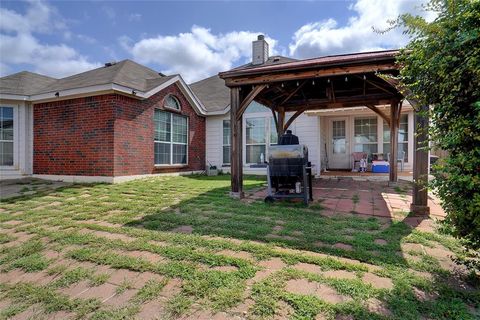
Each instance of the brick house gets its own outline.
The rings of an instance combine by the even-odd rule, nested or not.
[[[2,179],[31,175],[41,178],[70,181],[92,181],[113,182],[127,180],[153,174],[187,173],[203,171],[205,166],[205,108],[179,75],[166,76],[129,60],[125,60],[118,63],[109,63],[103,67],[61,79],[55,79],[28,72],[22,72],[1,78],[0,97],[0,174]]]

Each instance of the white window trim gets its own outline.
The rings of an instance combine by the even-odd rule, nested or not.
[[[231,164],[231,160],[230,158],[230,162],[226,163],[224,162],[224,158],[223,154],[224,150],[224,147],[229,146],[231,149],[231,143],[230,139],[232,126],[231,125],[231,120],[230,118],[226,118],[221,120],[221,133],[222,131],[221,138],[221,159],[220,163],[222,163],[222,166],[230,166]],[[228,138],[228,144],[225,144],[224,141],[224,121],[229,121],[230,123],[230,135]]]
[[[168,113],[170,116],[171,129],[170,136],[170,142],[155,140],[155,134],[154,137],[154,149],[155,147],[155,143],[162,143],[170,145],[170,164],[154,164],[155,167],[185,167],[189,165],[189,117],[184,115],[183,115],[157,108],[156,110]],[[183,143],[173,142],[173,115],[180,116],[186,118],[187,143]],[[173,163],[173,144],[180,145],[186,145],[186,163]],[[154,156],[154,163],[155,161],[155,154]],[[176,110],[178,109],[173,109]],[[155,127],[154,130],[155,132]]]
[[[163,102],[164,108],[165,108],[169,110],[173,110],[178,112],[182,110],[181,104],[178,98],[173,94],[167,94],[164,99],[164,104]],[[177,103],[177,104],[179,107],[178,109],[168,106],[166,102],[169,97],[173,98]]]
[[[353,117],[352,125],[353,125],[352,135],[353,141],[352,146],[352,150],[355,150],[356,145],[377,145],[377,153],[379,153],[380,147],[379,148],[380,142],[381,141],[382,141],[382,148],[383,146],[383,131],[382,134],[382,140],[379,139],[378,130],[379,125],[378,118],[377,116],[370,116],[364,115],[366,116],[361,115],[363,116],[357,116]],[[357,120],[358,119],[376,119],[377,122],[376,127],[377,141],[375,142],[355,143],[355,137],[356,136],[355,131],[355,120]]]
[[[6,105],[0,105],[0,107],[6,107],[13,108],[13,141],[12,139],[13,145],[13,163],[14,164],[5,166],[6,165],[0,165],[0,170],[8,170],[17,169],[18,167],[18,156],[17,158],[18,150],[19,129],[18,120],[18,106],[4,104]],[[0,140],[0,142],[12,142],[9,140]]]

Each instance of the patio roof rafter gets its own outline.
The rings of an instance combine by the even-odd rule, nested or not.
[[[219,74],[231,91],[231,146],[232,195],[243,197],[242,177],[243,172],[242,139],[242,118],[247,106],[254,100],[271,109],[279,137],[283,134],[296,118],[306,111],[328,109],[366,106],[382,117],[390,127],[391,156],[390,161],[390,182],[397,182],[397,154],[398,130],[402,101],[404,97],[393,81],[399,72],[395,58],[397,51],[378,52],[326,57],[282,63],[277,65],[249,66],[235,69]],[[390,111],[388,115],[378,109],[377,105],[390,105]],[[415,206],[427,207],[423,195]],[[285,123],[286,112],[294,112],[293,116]],[[418,157],[414,155],[414,164]],[[417,192],[427,192],[422,189]]]

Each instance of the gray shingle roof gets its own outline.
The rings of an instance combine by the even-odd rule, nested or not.
[[[60,79],[56,79],[41,75],[25,71],[4,77],[0,78],[0,93],[6,94],[27,95],[32,95],[99,85],[110,84],[116,84],[140,91],[146,92],[158,86],[176,76],[175,75],[165,76],[149,68],[127,59],[119,62],[110,66],[106,66],[91,70],[85,72]]]
[[[38,92],[39,93],[51,92],[99,85],[112,83],[124,86],[141,91],[147,91],[171,78],[172,76],[166,77],[161,75],[157,72],[147,67],[127,59],[114,64],[110,66],[106,66],[91,70],[64,78],[60,79],[51,85]]]
[[[225,82],[217,75],[196,82],[189,85],[192,90],[198,98],[202,103],[207,111],[212,112],[219,111],[223,111],[230,103],[230,90],[225,86]]]
[[[247,64],[231,69],[230,71],[236,70],[240,70],[252,68],[267,66],[274,65],[279,65],[285,63],[296,61],[298,61],[297,59],[281,56],[272,56],[268,58],[268,59],[265,63],[258,65],[253,65],[251,62]]]
[[[4,94],[21,95],[30,95],[52,84],[58,80],[56,79],[27,71],[24,71],[0,78],[0,93]]]

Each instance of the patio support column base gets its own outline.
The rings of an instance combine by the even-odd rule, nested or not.
[[[415,133],[414,137],[413,172],[413,188],[411,210],[414,214],[429,214],[428,203],[428,170],[429,156],[428,143],[429,139],[428,134],[429,121],[428,112],[428,106],[422,106],[415,111],[414,120]]]
[[[236,199],[241,199],[245,197],[245,196],[244,192],[233,192],[233,191],[229,193],[230,197]]]
[[[428,216],[430,213],[430,208],[426,205],[417,205],[411,204],[410,207],[410,211],[416,216]]]

